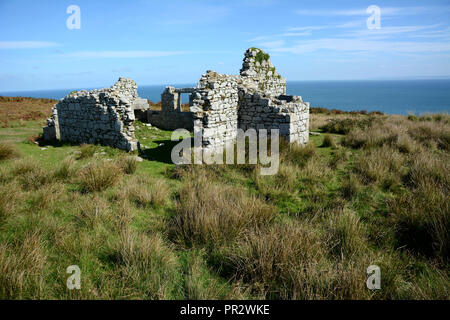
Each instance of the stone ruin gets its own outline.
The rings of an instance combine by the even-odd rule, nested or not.
[[[202,133],[202,147],[205,152],[217,150],[224,147],[227,143],[235,141],[238,129],[253,129],[257,132],[261,129],[278,129],[281,136],[292,142],[303,144],[308,143],[309,125],[309,102],[303,102],[300,96],[286,95],[286,80],[279,75],[270,60],[269,55],[256,48],[246,50],[242,68],[239,75],[226,75],[208,71],[203,75],[195,88],[182,88],[166,87],[161,96],[161,110],[151,110],[146,100],[138,97],[136,83],[130,79],[120,78],[118,82],[108,89],[75,92],[70,94],[58,102],[54,107],[43,136],[45,140],[59,140],[80,143],[99,143],[130,151],[138,149],[139,144],[134,135],[133,123],[136,117],[142,121],[163,129],[172,130],[182,128]],[[189,94],[189,111],[183,112],[181,108],[181,96],[184,92]]]
[[[47,119],[47,125],[43,130],[43,139],[48,141],[55,140],[67,141],[77,143],[98,143],[130,151],[138,150],[138,142],[135,137],[133,124],[135,119],[135,110],[148,109],[148,105],[147,100],[139,98],[137,92],[137,84],[132,80],[121,77],[112,87],[99,90],[72,92],[58,102],[52,109],[52,114],[51,118]]]

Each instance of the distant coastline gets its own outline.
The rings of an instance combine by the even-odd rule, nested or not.
[[[437,79],[435,80],[373,80],[355,81],[351,80],[339,81],[287,81],[287,93],[302,96],[304,101],[310,102],[311,106],[348,111],[360,110],[375,111],[381,111],[387,114],[414,114],[418,115],[426,113],[450,113],[450,79]],[[22,96],[40,98],[61,99],[71,91],[79,89],[68,89],[0,92],[0,96]],[[139,87],[138,91],[141,96],[154,102],[160,101],[160,95],[166,85],[144,85]],[[195,84],[177,84],[178,87],[195,86]],[[187,95],[184,102],[188,102]],[[88,90],[94,88],[82,88]]]

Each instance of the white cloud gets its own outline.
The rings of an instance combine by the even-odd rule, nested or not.
[[[397,26],[383,27],[382,25],[380,29],[372,29],[374,30],[364,29],[355,31],[353,34],[359,36],[384,35],[396,34],[403,33],[407,33],[416,32],[424,30],[431,29],[441,26],[440,24],[435,24],[437,25],[427,25],[405,26]]]
[[[425,53],[450,52],[450,43],[434,42],[419,42],[403,41],[399,42],[391,41],[384,41],[360,39],[334,38],[323,38],[325,39],[320,39],[298,42],[294,45],[290,47],[272,47],[271,50],[275,52],[282,52],[296,54],[308,53],[323,50],[328,50],[344,52],[373,52],[396,53]]]
[[[307,36],[312,34],[309,32],[288,32],[286,33],[281,34],[278,36],[283,37],[290,37],[303,36]]]
[[[79,51],[75,52],[63,54],[63,56],[69,57],[80,58],[93,58],[91,59],[100,58],[141,58],[160,57],[176,55],[185,54],[191,53],[187,51]]]
[[[26,49],[39,48],[43,48],[59,46],[60,44],[54,42],[38,41],[0,41],[0,49]]]

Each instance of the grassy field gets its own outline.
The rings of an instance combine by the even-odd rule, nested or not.
[[[36,109],[45,108],[43,114],[30,117],[19,106],[28,109],[32,101],[0,101],[0,116],[15,103],[15,121],[2,121],[0,132],[0,299],[448,299],[450,295],[449,267],[450,225],[449,197],[450,177],[450,115],[436,115],[414,117],[355,114],[311,113],[311,129],[322,133],[312,136],[306,148],[282,143],[278,175],[260,176],[259,165],[174,166],[170,163],[171,133],[136,123],[136,135],[145,150],[145,161],[137,162],[134,156],[108,147],[88,145],[36,145],[35,140],[41,130],[52,101],[37,103]],[[381,268],[381,289],[373,291],[366,288],[367,268],[372,264]],[[81,290],[68,290],[66,267],[77,264],[81,270]]]

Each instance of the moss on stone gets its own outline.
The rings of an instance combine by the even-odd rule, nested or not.
[[[253,52],[255,51],[257,52],[255,57],[255,61],[261,63],[270,59],[270,55],[266,53],[262,50],[258,48],[254,47],[250,48],[251,49],[249,50]]]

